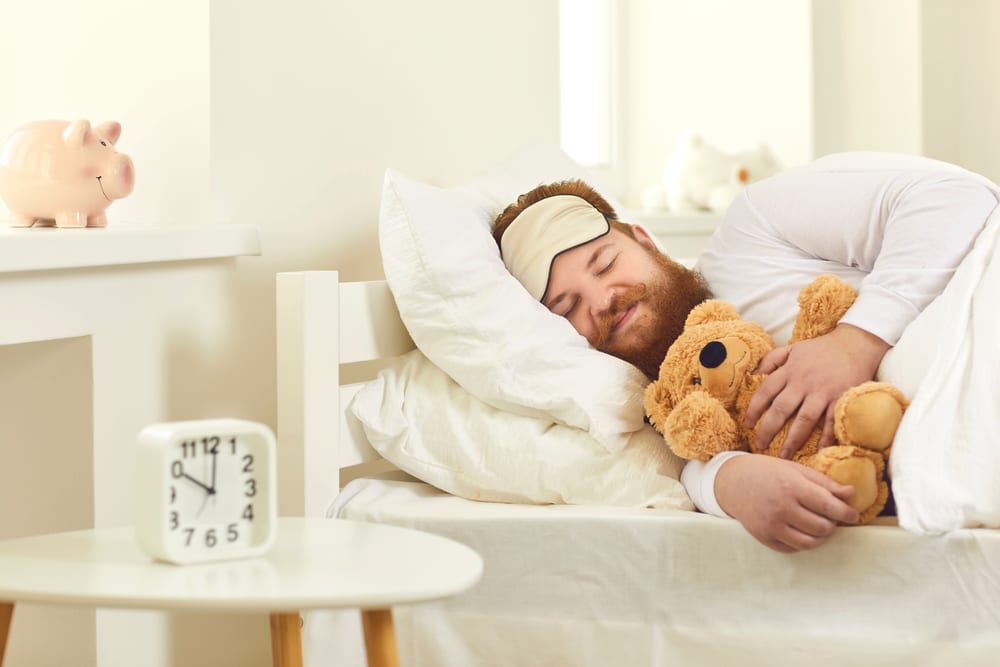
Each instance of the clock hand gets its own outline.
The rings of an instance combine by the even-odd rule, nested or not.
[[[210,488],[200,481],[192,477],[185,472],[181,472],[181,477],[185,478],[197,485],[206,491],[210,495],[214,494],[215,492],[214,488]]]
[[[197,511],[195,516],[199,517],[203,511],[208,501],[209,495],[210,494],[206,494],[201,505]]]
[[[217,457],[217,452],[212,454],[212,479],[210,493],[213,494],[215,493]]]

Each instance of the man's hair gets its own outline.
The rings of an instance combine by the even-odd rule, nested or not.
[[[619,221],[617,214],[611,205],[593,188],[582,180],[572,179],[549,184],[541,185],[519,196],[516,202],[507,206],[496,218],[493,225],[493,236],[499,247],[504,233],[518,215],[531,205],[550,197],[560,195],[572,195],[577,196],[587,201],[607,219],[611,227],[627,233],[634,237],[631,225]]]

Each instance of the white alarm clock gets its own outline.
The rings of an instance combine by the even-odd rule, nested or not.
[[[153,424],[144,428],[138,436],[135,480],[137,495],[136,535],[140,547],[156,559],[181,564],[260,555],[271,546],[276,536],[277,513],[274,435],[266,425],[238,419],[206,419]]]

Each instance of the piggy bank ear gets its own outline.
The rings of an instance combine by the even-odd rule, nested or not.
[[[78,148],[82,147],[91,128],[90,121],[81,119],[72,122],[62,133],[64,141],[70,148]]]
[[[94,127],[95,132],[99,135],[105,138],[113,145],[115,145],[121,134],[121,126],[118,122],[112,121],[107,121]]]
[[[739,320],[739,314],[735,307],[727,302],[715,299],[711,299],[701,303],[690,312],[686,320],[685,327],[689,327],[712,321],[716,321]]]

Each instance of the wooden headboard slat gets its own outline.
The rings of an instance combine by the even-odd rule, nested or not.
[[[279,513],[284,516],[322,516],[339,490],[340,469],[381,458],[369,444],[360,425],[349,415],[348,404],[363,383],[340,386],[340,368],[342,364],[383,359],[402,354],[415,348],[399,317],[392,295],[384,281],[340,283],[337,271],[279,272],[276,281],[277,432],[278,446]]]

